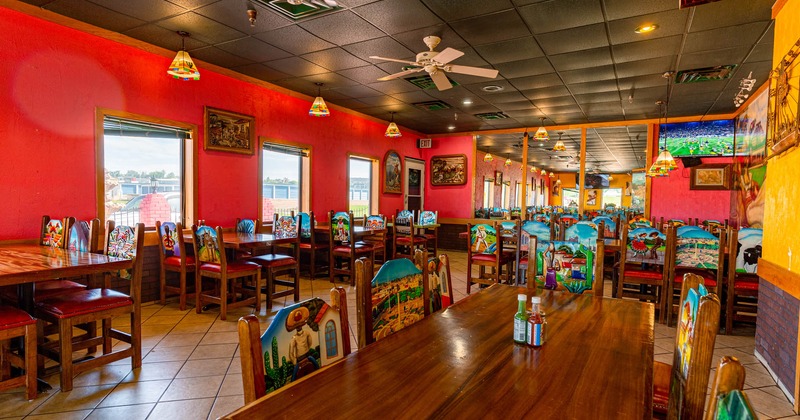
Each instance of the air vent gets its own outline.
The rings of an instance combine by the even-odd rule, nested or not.
[[[690,83],[722,80],[730,78],[737,65],[733,64],[734,65],[727,65],[679,71],[676,76],[675,83]]]
[[[679,7],[680,9],[686,8],[693,7],[713,2],[720,1],[718,0],[680,0]]]
[[[479,118],[479,119],[487,121],[494,120],[506,119],[510,117],[509,116],[502,112],[494,112],[490,113],[487,113],[475,114],[475,117]]]
[[[404,79],[422,89],[436,89],[436,86],[430,76],[426,75],[422,76],[417,76]],[[448,79],[453,87],[460,85],[448,77]]]
[[[453,108],[448,104],[439,100],[435,100],[437,101],[432,101],[413,103],[414,106],[423,110],[430,111],[434,111],[450,109]]]
[[[299,20],[328,13],[342,8],[334,2],[330,2],[304,1],[299,4],[292,4],[287,0],[253,0],[256,2],[268,7],[282,15],[286,16],[294,20]],[[328,5],[333,3],[335,6]]]

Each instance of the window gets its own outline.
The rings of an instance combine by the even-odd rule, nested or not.
[[[563,193],[562,202],[562,206],[574,207],[578,207],[579,199],[579,191],[576,189],[562,189],[562,195]]]
[[[328,358],[336,357],[338,354],[338,345],[337,340],[336,329],[335,324],[333,320],[328,320],[325,326],[325,332],[326,354]]]
[[[508,185],[505,183],[503,183],[501,189],[501,199],[502,207],[507,209],[509,206]]]
[[[515,185],[515,203],[516,203],[515,207],[522,207],[521,182],[517,181]]]
[[[353,212],[354,217],[358,217],[374,213],[377,214],[377,202],[371,198],[376,196],[377,182],[375,182],[378,178],[374,172],[376,165],[372,159],[360,157],[351,156],[349,160],[348,182],[349,184],[348,205],[349,211]]]
[[[124,114],[113,111],[99,111],[98,131],[99,146],[103,154],[98,157],[97,171],[102,171],[102,184],[100,188],[103,194],[102,203],[98,203],[98,217],[102,220],[112,220],[118,224],[130,226],[142,222],[148,227],[154,227],[156,221],[180,222],[187,225],[193,222],[193,213],[185,211],[195,206],[186,204],[193,202],[194,190],[186,187],[193,185],[194,148],[192,144],[194,126],[187,124],[131,114]]]
[[[299,145],[284,144],[267,141],[262,144],[261,157],[261,220],[266,221],[271,221],[275,213],[281,216],[287,216],[294,212],[308,211],[309,205],[309,181],[310,148]]]
[[[493,188],[494,184],[494,179],[488,179],[484,178],[483,199],[483,208],[493,208],[493,200],[494,192]]]
[[[617,207],[621,207],[622,197],[622,188],[617,188],[615,189],[604,189],[602,193],[602,204],[603,208],[609,205],[613,205]]]

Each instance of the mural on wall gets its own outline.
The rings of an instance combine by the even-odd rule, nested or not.
[[[732,165],[733,179],[734,183],[731,204],[731,220],[741,227],[761,227],[763,222],[764,207],[763,186],[766,179],[766,152],[768,101],[768,91],[764,91],[750,103],[737,119],[735,154]]]
[[[632,172],[631,189],[631,207],[637,209],[644,209],[645,205],[646,195],[646,177],[644,171]]]

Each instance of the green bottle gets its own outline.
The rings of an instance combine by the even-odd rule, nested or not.
[[[527,331],[528,315],[526,309],[526,304],[527,296],[524,294],[518,294],[518,310],[514,317],[514,342],[520,344],[527,344]]]

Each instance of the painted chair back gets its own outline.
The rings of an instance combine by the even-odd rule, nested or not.
[[[667,222],[671,224],[676,228],[681,228],[679,227],[687,226],[686,222],[680,219],[669,219]]]
[[[537,267],[537,274],[541,272],[542,276],[536,276],[535,281],[546,288],[553,288],[558,285],[573,293],[581,293],[594,288],[595,276],[597,270],[596,264],[599,259],[595,257],[595,251],[578,242],[556,241],[551,241],[544,244],[538,244],[535,256]],[[547,274],[553,275],[556,285],[547,284]],[[532,259],[529,255],[529,272]],[[528,287],[534,286],[530,283]]]
[[[352,218],[352,214],[347,212],[335,212],[331,211],[330,215],[331,231],[331,238],[334,243],[347,243],[351,242],[351,232],[352,228],[351,224]]]
[[[598,216],[592,219],[596,226],[602,221],[604,225],[604,238],[614,238],[617,236],[616,223],[611,217],[605,216]]]
[[[371,215],[366,217],[365,222],[365,227],[372,230],[381,230],[386,229],[386,220],[384,216],[380,215]]]
[[[129,294],[137,307],[140,303],[142,270],[144,258],[137,258],[142,254],[144,243],[144,224],[138,223],[134,227],[122,225],[117,226],[114,221],[109,220],[106,224],[106,237],[104,243],[104,254],[113,257],[126,259],[135,261],[131,270],[122,270],[114,274],[119,278],[131,281]],[[105,274],[104,287],[111,287],[111,273]]]
[[[300,227],[299,216],[278,216],[276,212],[273,222],[273,234],[276,239],[285,239],[300,238]]]
[[[257,229],[258,221],[257,219],[236,219],[236,225],[235,229],[236,233],[241,233],[252,234],[256,233]]]
[[[519,207],[514,207],[510,209],[510,217],[513,219],[519,219],[522,213],[522,209]]]
[[[724,233],[720,233],[722,238],[714,235],[704,230],[691,226],[683,226],[676,229],[675,247],[675,251],[673,262],[675,267],[681,267],[707,269],[718,270],[724,262]]]
[[[294,381],[310,374],[341,359],[350,353],[350,339],[347,316],[347,307],[344,289],[338,287],[331,290],[330,304],[319,298],[313,298],[290,305],[277,312],[264,333],[259,336],[259,319],[252,314],[239,319],[238,325],[245,403],[251,402]]]
[[[200,226],[193,229],[195,252],[195,257],[200,263],[221,264],[225,263],[225,255],[219,236],[219,231],[209,226]]]
[[[434,225],[438,223],[438,211],[424,210],[420,212],[418,225],[427,226]]]
[[[444,253],[438,256],[428,256],[428,252],[417,249],[414,255],[414,263],[418,269],[422,271],[428,285],[427,290],[428,294],[429,310],[429,314],[449,307],[454,301],[450,270],[449,258]]]
[[[724,224],[717,220],[703,220],[701,225],[703,229],[715,235],[719,236],[721,232],[725,230],[727,223]]]
[[[542,274],[543,265],[537,256],[544,252],[551,239],[550,234],[550,229],[546,224],[537,221],[529,220],[522,223],[520,227],[520,231],[517,262],[519,267],[520,262],[527,258],[527,263],[526,270],[533,272],[529,274],[537,275]]]
[[[98,241],[100,220],[96,218],[89,221],[77,221],[71,225],[67,248],[72,251],[89,252],[98,252],[97,245]]]
[[[404,258],[390,260],[383,264],[376,275],[372,277],[372,265],[366,257],[356,261],[356,287],[358,295],[357,305],[359,328],[359,348],[386,337],[421,320],[430,313],[428,282],[424,278],[423,272],[411,260]]]
[[[180,257],[185,254],[182,251],[183,244],[182,231],[182,224],[169,221],[167,222],[157,222],[157,228],[159,235],[161,251],[165,258],[172,257]]]
[[[63,219],[52,219],[46,215],[42,217],[42,221],[40,233],[40,245],[56,248],[66,248],[68,240],[68,235],[72,225],[75,221],[75,217],[67,217]]]
[[[654,228],[653,223],[648,219],[640,215],[632,217],[628,220],[628,226],[629,232],[638,228]]]
[[[309,213],[303,212],[298,213],[300,228],[300,236],[301,240],[305,241],[310,239],[313,234],[313,227],[314,223],[313,216],[313,212]]]
[[[498,250],[500,246],[498,243],[498,233],[494,226],[489,224],[478,224],[471,226],[469,233],[469,254],[498,254]]]
[[[581,221],[571,225],[565,230],[564,241],[571,242],[577,242],[592,250],[596,249],[596,247],[598,236],[597,226],[593,222],[587,221]]]
[[[666,234],[652,227],[641,227],[626,232],[624,243],[626,253],[625,258],[628,262],[657,264],[662,266],[665,262],[666,247],[667,239]]]
[[[122,225],[117,226],[110,220],[107,225],[107,229],[108,235],[104,251],[107,256],[131,260],[135,259],[138,251],[137,242],[137,235],[134,227]]]
[[[516,238],[518,234],[519,224],[515,221],[503,221],[499,223],[500,231],[500,235],[511,238]]]
[[[749,420],[757,418],[747,397],[742,391],[747,371],[735,356],[723,356],[717,367],[704,419],[709,420]]]
[[[761,256],[762,252],[762,244],[763,230],[755,228],[741,228],[736,234],[735,261],[735,272],[738,274],[756,274],[758,266],[758,260]]]
[[[410,235],[414,224],[414,215],[412,211],[406,210],[397,210],[396,213],[394,223],[395,228],[395,232],[405,235]]]

